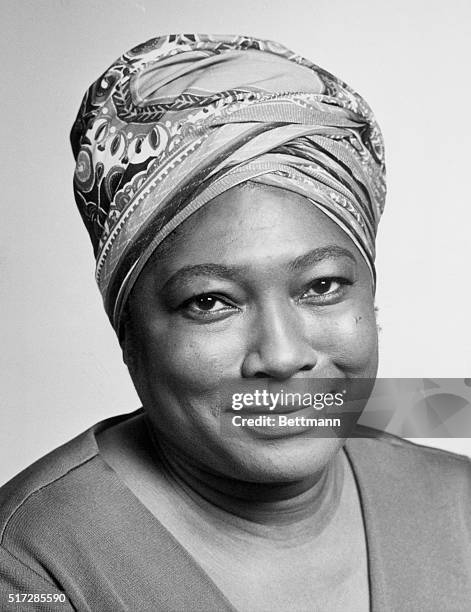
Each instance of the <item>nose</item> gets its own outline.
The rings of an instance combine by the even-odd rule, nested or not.
[[[253,327],[250,331],[253,339],[242,365],[242,376],[248,378],[268,377],[280,380],[286,380],[301,371],[311,371],[317,363],[317,354],[306,332],[306,323],[301,314],[296,312],[296,305],[273,303],[255,317],[253,323]]]

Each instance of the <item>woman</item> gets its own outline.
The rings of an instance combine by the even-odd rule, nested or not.
[[[374,312],[374,240],[385,197],[384,160],[381,134],[367,103],[343,82],[275,43],[244,37],[215,37],[195,35],[156,38],[123,55],[87,92],[71,135],[77,164],[74,184],[77,203],[92,240],[97,261],[97,281],[143,408],[135,413],[105,420],[35,464],[2,488],[1,508],[2,607],[20,609],[137,610],[468,610],[471,593],[471,565],[468,512],[470,467],[467,459],[384,436],[345,439],[340,435],[312,435],[312,427],[297,424],[281,427],[279,416],[312,414],[312,406],[275,410],[279,425],[232,426],[229,390],[297,388],[313,382],[326,393],[337,392],[353,380],[373,380],[377,370],[377,336]],[[42,600],[17,595],[45,595]]]

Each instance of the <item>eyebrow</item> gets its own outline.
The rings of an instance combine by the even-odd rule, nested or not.
[[[357,261],[352,252],[345,248],[335,245],[328,245],[328,246],[316,248],[303,255],[297,257],[294,261],[289,264],[289,269],[293,270],[297,270],[301,268],[316,264],[324,260],[346,257],[356,263]]]
[[[246,274],[248,266],[228,266],[221,264],[209,263],[201,264],[191,265],[182,267],[167,280],[162,288],[165,291],[170,285],[177,286],[182,284],[196,277],[208,277],[217,278],[223,280],[231,280],[240,281]],[[314,249],[305,254],[298,257],[288,264],[288,270],[294,271],[314,265],[325,260],[346,257],[356,263],[357,261],[352,252],[345,248],[335,245],[327,245],[329,246],[319,247]]]

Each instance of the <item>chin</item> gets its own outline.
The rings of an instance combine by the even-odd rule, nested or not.
[[[342,438],[307,438],[300,435],[287,438],[279,438],[274,440],[254,439],[248,444],[242,444],[231,450],[231,477],[251,482],[266,483],[294,482],[311,478],[321,473],[326,466],[338,453],[346,440]]]

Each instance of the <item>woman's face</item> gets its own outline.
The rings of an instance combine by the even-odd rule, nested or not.
[[[219,196],[188,219],[160,248],[142,271],[129,300],[123,353],[138,393],[158,435],[194,463],[230,477],[259,482],[295,481],[320,471],[344,442],[336,438],[316,438],[288,429],[284,435],[261,437],[245,426],[221,431],[220,416],[233,408],[222,400],[229,378],[242,386],[251,381],[288,383],[298,378],[375,378],[377,369],[377,338],[371,275],[366,263],[348,235],[304,197],[285,190],[254,185],[234,188]]]

